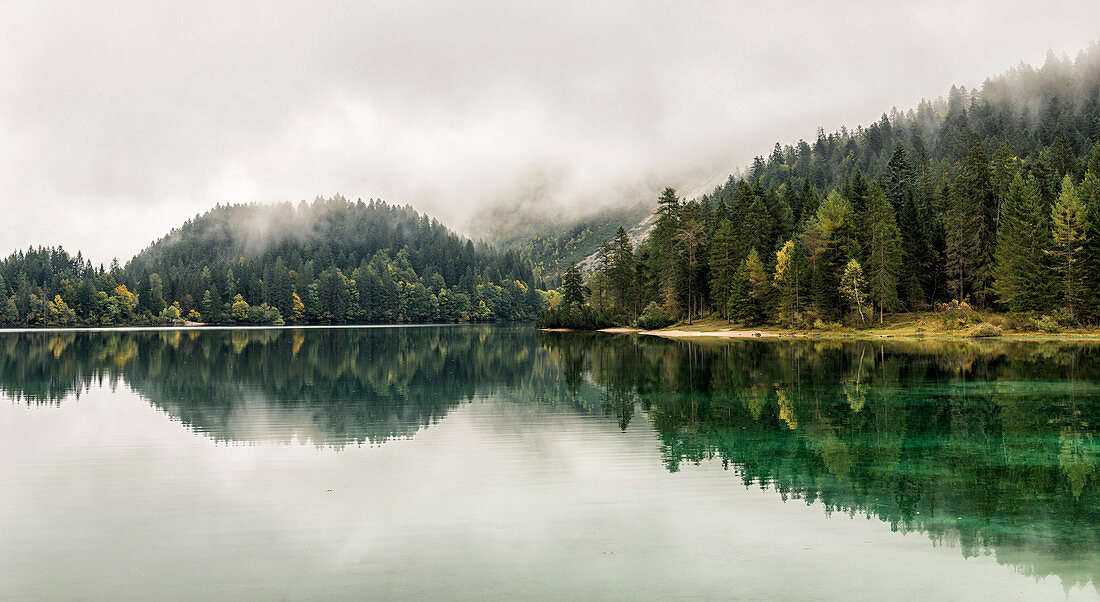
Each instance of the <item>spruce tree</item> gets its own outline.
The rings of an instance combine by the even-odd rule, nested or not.
[[[651,293],[661,298],[666,310],[673,316],[679,315],[678,290],[678,277],[682,272],[677,264],[676,235],[679,229],[681,206],[680,200],[674,188],[666,187],[658,198],[657,219],[650,237],[650,243],[653,248],[649,256],[651,277],[648,279],[657,286]]]
[[[1051,275],[1049,267],[1050,233],[1048,217],[1043,210],[1040,191],[1034,179],[1025,179],[1017,173],[1007,190],[1001,210],[1001,222],[995,255],[994,288],[1000,304],[1012,311],[1020,312],[1042,310],[1048,308],[1051,292]]]
[[[779,291],[778,308],[778,317],[788,325],[795,326],[799,324],[802,310],[802,289],[805,269],[803,251],[800,241],[796,238],[785,242],[776,255],[776,267],[773,276],[774,287]]]
[[[868,251],[865,274],[868,284],[870,298],[879,309],[880,324],[883,320],[884,309],[894,309],[898,305],[897,286],[901,263],[900,232],[896,223],[893,209],[882,191],[876,183],[870,187],[870,197],[867,214],[864,221],[868,230]]]
[[[981,219],[977,207],[963,185],[957,184],[949,189],[948,196],[949,204],[945,222],[946,238],[946,268],[952,296],[962,302],[973,289],[981,253],[979,233]]]
[[[684,206],[679,230],[676,239],[683,251],[683,260],[677,263],[685,274],[680,280],[684,286],[687,315],[687,323],[691,324],[693,313],[696,307],[701,305],[700,296],[696,290],[700,280],[698,276],[699,261],[702,257],[701,250],[705,242],[705,233],[697,202],[692,201]]]
[[[770,294],[770,282],[759,254],[754,248],[743,261],[735,277],[730,303],[733,315],[748,325],[753,325],[766,321]]]
[[[759,321],[767,319],[771,288],[771,280],[768,276],[765,266],[759,254],[753,249],[746,259],[746,274],[748,278],[750,299],[752,300],[753,309]]]
[[[620,226],[613,239],[601,246],[599,254],[601,270],[610,287],[614,309],[620,313],[630,311],[632,323],[638,311],[634,302],[635,277],[636,271],[632,244],[624,228]]]
[[[961,210],[968,214],[970,219],[962,221],[976,230],[971,235],[973,246],[964,254],[968,261],[969,280],[975,301],[982,307],[987,307],[992,300],[992,278],[993,256],[996,244],[996,209],[989,161],[980,140],[975,140],[967,156],[954,188],[956,205],[962,205]]]
[[[1093,154],[1097,162],[1097,171],[1093,171],[1091,165],[1084,179],[1078,187],[1078,200],[1084,204],[1089,227],[1084,252],[1084,274],[1083,283],[1086,293],[1086,300],[1084,308],[1086,319],[1092,322],[1100,321],[1100,176],[1100,143]]]
[[[572,308],[579,308],[585,304],[585,289],[583,277],[580,271],[577,267],[576,263],[572,263],[566,271],[562,279],[563,300],[567,307]]]
[[[1084,206],[1079,201],[1076,189],[1070,175],[1066,175],[1063,180],[1060,194],[1051,212],[1051,218],[1053,238],[1053,254],[1055,258],[1055,270],[1059,276],[1062,305],[1075,316],[1080,315],[1084,300],[1083,272],[1084,266],[1084,251],[1089,225]]]
[[[710,246],[708,260],[709,265],[710,289],[711,301],[728,323],[731,318],[729,307],[734,277],[738,267],[733,226],[728,219],[723,219],[717,229]]]

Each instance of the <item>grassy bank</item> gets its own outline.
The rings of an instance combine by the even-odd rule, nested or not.
[[[837,323],[819,324],[810,328],[786,328],[774,325],[746,325],[714,317],[707,317],[688,323],[677,323],[659,330],[637,331],[646,334],[673,337],[720,337],[731,338],[754,337],[787,337],[891,338],[900,337],[908,338],[939,337],[976,338],[995,337],[1030,339],[1100,340],[1100,327],[1062,323],[1049,316],[1028,316],[974,311],[966,314],[931,312],[886,314],[880,323],[877,318],[864,324],[856,323]],[[608,329],[620,331],[627,329]]]

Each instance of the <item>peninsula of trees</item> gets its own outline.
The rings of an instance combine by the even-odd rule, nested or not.
[[[540,317],[542,326],[594,327],[633,322],[645,328],[709,315],[750,325],[769,323],[794,328],[812,328],[841,321],[859,325],[882,320],[887,312],[971,308],[1006,311],[1060,327],[1100,322],[1100,47],[1096,44],[1072,62],[1051,56],[1040,70],[1023,65],[973,91],[953,86],[946,100],[925,101],[905,113],[894,110],[866,128],[829,134],[819,131],[816,141],[776,147],[768,157],[757,157],[744,177],[734,177],[701,198],[685,200],[669,187],[659,196],[657,224],[636,250],[621,230],[603,249],[601,267],[585,281],[574,268],[563,278],[562,299]]]

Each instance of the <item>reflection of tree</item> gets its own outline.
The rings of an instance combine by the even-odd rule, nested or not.
[[[233,330],[85,333],[20,333],[0,336],[0,390],[28,403],[55,403],[100,381],[124,379],[132,389],[187,426],[220,440],[249,440],[254,438],[307,437],[317,444],[375,443],[410,435],[442,418],[457,403],[498,392],[535,389],[530,379],[556,380],[557,368],[538,355],[530,335],[518,337],[506,329],[488,327],[315,330]],[[268,431],[253,429],[255,421],[267,421]]]
[[[100,384],[123,381],[157,407],[196,431],[219,440],[307,439],[317,444],[377,443],[411,435],[438,420],[463,401],[491,395],[511,402],[606,416],[624,429],[642,415],[660,437],[661,458],[669,471],[713,458],[735,473],[744,484],[774,489],[782,499],[821,503],[826,511],[877,517],[896,530],[926,533],[934,542],[958,545],[966,556],[994,551],[999,560],[1033,575],[1059,574],[1068,585],[1089,582],[1100,548],[1100,402],[1100,345],[947,341],[867,343],[829,340],[673,342],[651,337],[542,333],[495,327],[401,329],[192,331],[77,333],[32,332],[0,335],[0,390],[26,404],[55,403]],[[270,432],[252,429],[256,422],[274,426]]]
[[[621,407],[623,374],[632,374],[636,396],[662,440],[662,457],[669,470],[715,458],[747,484],[775,489],[782,498],[821,503],[827,512],[860,513],[887,521],[894,530],[924,532],[936,542],[958,544],[966,556],[995,550],[999,559],[1033,575],[1059,574],[1067,584],[1084,584],[1092,579],[1092,562],[1100,551],[1100,497],[1096,474],[1100,405],[1095,400],[1100,369],[1100,346],[996,342],[991,344],[951,341],[860,343],[830,341],[669,343],[648,338],[575,339],[563,343],[548,335],[543,343],[586,358],[587,376]]]

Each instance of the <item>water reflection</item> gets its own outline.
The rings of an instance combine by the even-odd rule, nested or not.
[[[661,437],[663,461],[671,472],[685,464],[717,459],[747,485],[774,489],[782,499],[820,503],[827,511],[879,518],[896,530],[925,532],[934,542],[958,545],[966,556],[988,553],[1032,576],[1060,575],[1066,585],[1085,585],[1091,580],[1100,549],[1100,498],[1097,486],[1100,355],[1098,346],[1001,342],[848,343],[804,341],[781,343],[747,341],[709,344],[671,343],[638,338],[630,343],[592,340],[571,352],[586,355],[585,361],[573,361],[622,408],[635,398]]]
[[[1033,576],[1059,575],[1067,586],[1088,584],[1100,555],[1100,495],[1098,491],[1100,346],[1092,344],[938,341],[916,343],[811,341],[672,342],[648,337],[533,333],[525,328],[437,328],[0,334],[0,388],[20,404],[65,404],[91,387],[123,381],[158,408],[195,431],[221,441],[299,440],[321,445],[375,444],[410,435],[436,422],[462,402],[491,394],[524,404],[546,404],[615,421],[624,430],[640,420],[658,433],[665,468],[677,472],[686,464],[718,461],[747,485],[774,490],[781,499],[821,505],[826,512],[873,517],[900,531],[925,533],[934,543],[957,545],[966,556],[995,552],[998,560]]]
[[[456,404],[506,388],[522,388],[540,369],[532,341],[487,328],[440,328],[117,332],[13,333],[0,335],[0,388],[16,400],[30,404],[57,404],[105,381],[114,386],[121,379],[157,407],[195,430],[219,440],[248,441],[288,438],[307,439],[316,444],[378,443],[411,435],[441,418]]]

